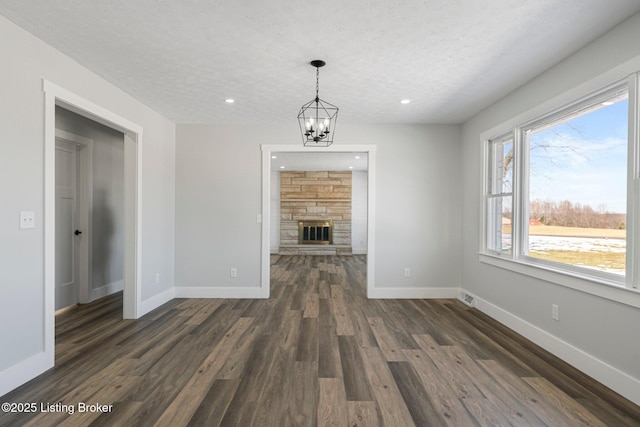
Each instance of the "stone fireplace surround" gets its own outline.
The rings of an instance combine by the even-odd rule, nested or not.
[[[352,255],[351,238],[351,218],[352,174],[348,171],[281,171],[280,176],[280,242],[279,255]],[[299,220],[329,220],[333,222],[333,244],[327,245],[299,244],[298,239]]]

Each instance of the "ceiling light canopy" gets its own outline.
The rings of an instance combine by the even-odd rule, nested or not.
[[[335,126],[337,119],[338,107],[319,98],[319,68],[327,64],[321,60],[314,60],[309,63],[316,68],[316,97],[312,100],[301,107],[298,117],[303,140],[303,145],[307,146],[329,147],[333,142],[333,136],[335,132]]]

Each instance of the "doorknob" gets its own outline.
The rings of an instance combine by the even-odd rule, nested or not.
[[[78,230],[75,230],[74,234],[77,236],[83,233],[81,232],[83,231]]]

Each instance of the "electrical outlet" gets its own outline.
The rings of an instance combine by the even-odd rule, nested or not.
[[[411,269],[408,267],[407,266],[404,270],[404,277],[406,278],[411,277]]]
[[[559,320],[559,306],[555,304],[552,304],[552,318],[557,321]]]
[[[35,213],[32,211],[21,211],[20,214],[20,229],[34,229],[35,227]]]
[[[230,271],[230,275],[232,278],[236,278],[238,273],[237,270],[237,268],[231,268]]]

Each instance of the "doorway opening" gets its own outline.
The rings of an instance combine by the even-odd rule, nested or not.
[[[56,298],[55,311],[80,303],[85,304],[123,290],[124,276],[124,134],[120,132],[60,107],[56,107]]]
[[[309,158],[314,163],[314,167],[326,170],[334,170],[338,167],[346,171],[350,170],[348,164],[337,166],[336,159],[361,156],[367,160],[363,170],[366,176],[364,185],[362,189],[362,195],[364,199],[363,216],[360,226],[364,228],[362,232],[366,241],[362,244],[366,247],[363,251],[367,256],[366,292],[368,296],[372,295],[375,284],[375,162],[376,145],[356,145],[334,146],[318,149],[288,145],[262,145],[263,167],[262,236],[261,297],[268,298],[270,291],[270,258],[274,248],[274,243],[279,243],[278,235],[273,232],[280,227],[274,227],[274,221],[280,222],[279,202],[280,198],[279,190],[274,191],[274,187],[279,188],[278,178],[279,174],[274,169],[279,155],[294,157],[298,155]]]
[[[44,168],[45,195],[44,212],[44,332],[44,354],[49,366],[54,366],[55,350],[55,257],[56,251],[55,220],[55,182],[56,166],[55,161],[56,131],[56,107],[61,107],[78,115],[120,132],[124,135],[124,225],[123,250],[124,257],[123,266],[123,318],[136,319],[140,311],[141,260],[140,199],[139,185],[141,174],[141,161],[142,127],[128,120],[50,82],[43,80],[45,121]]]

